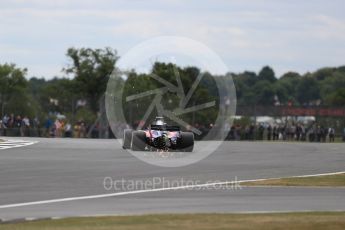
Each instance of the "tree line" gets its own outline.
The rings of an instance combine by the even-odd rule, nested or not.
[[[62,69],[63,76],[48,80],[43,77],[27,77],[27,69],[19,67],[14,64],[0,63],[0,111],[1,115],[13,113],[43,119],[49,115],[63,114],[73,121],[82,119],[90,123],[94,122],[99,114],[100,106],[110,75],[113,71],[119,57],[115,49],[107,48],[102,49],[80,48],[69,48],[65,54],[69,64]],[[303,106],[345,106],[345,66],[337,67],[329,67],[306,73],[302,75],[296,72],[288,72],[278,77],[270,66],[264,66],[259,72],[245,71],[241,73],[228,73],[222,76],[215,76],[208,72],[202,73],[204,77],[194,97],[191,98],[191,103],[197,104],[201,101],[218,98],[217,89],[214,83],[214,77],[232,77],[236,88],[237,105],[252,106],[256,105],[269,106],[282,106],[286,105]],[[170,63],[156,63],[152,67],[151,72],[175,85],[174,72],[177,68],[186,91],[192,84],[201,71],[198,67],[179,67]],[[141,91],[152,90],[158,83],[153,83],[150,74],[136,73],[133,69],[127,76],[124,94],[133,94],[133,85],[139,84]],[[198,122],[214,118],[216,111],[209,110],[200,114]],[[171,103],[165,106],[175,106],[176,100],[172,94],[163,100]],[[124,112],[131,116],[129,109]]]

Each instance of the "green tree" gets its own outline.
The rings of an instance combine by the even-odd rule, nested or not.
[[[30,108],[29,97],[27,90],[27,81],[25,78],[27,71],[26,69],[17,68],[15,64],[0,64],[0,97],[1,115],[7,112],[15,112],[19,113],[19,111],[24,111],[29,112]]]
[[[285,104],[289,101],[296,102],[296,86],[299,82],[301,77],[299,73],[293,72],[288,72],[284,74],[283,74],[281,78],[276,81],[274,85],[275,90],[278,97],[281,105]]]
[[[272,83],[276,81],[277,80],[275,76],[275,74],[272,68],[268,66],[266,66],[262,68],[258,75],[259,80],[264,80],[268,81]]]
[[[87,99],[89,106],[94,113],[97,113],[99,109],[99,101],[104,93],[106,89],[106,87],[109,77],[113,70],[115,65],[118,58],[116,50],[115,50],[108,47],[103,49],[79,48],[81,49],[69,48],[67,52],[67,57],[72,61],[71,65],[63,69],[67,74],[71,74],[74,78],[76,83],[75,86],[75,91],[79,92],[83,97]]]
[[[129,73],[124,86],[124,95],[122,98],[126,117],[133,123],[141,119],[155,96],[155,94],[150,95],[128,102],[124,99],[128,96],[141,93],[151,90],[157,89],[166,86],[162,83],[152,78],[152,73],[167,82],[177,87],[178,85],[176,75],[180,77],[182,83],[184,94],[186,95],[199,75],[202,76],[201,80],[190,99],[186,107],[190,107],[213,101],[219,106],[219,97],[216,83],[213,77],[210,73],[202,73],[197,67],[191,67],[181,68],[169,63],[160,63],[156,62],[153,66],[151,74],[138,74],[134,72]],[[214,123],[218,112],[217,106],[198,111],[193,114],[192,112],[180,115],[179,116],[181,119],[189,123],[207,124]],[[167,91],[169,92],[164,93],[160,104],[166,109],[172,111],[179,106],[180,98],[173,92]],[[154,110],[149,118],[149,120],[156,116],[156,111]],[[169,121],[170,124],[173,121]]]
[[[225,76],[232,77],[235,85],[238,104],[239,105],[253,105],[256,103],[255,100],[255,96],[251,91],[253,87],[257,82],[258,81],[258,77],[255,72],[245,71],[245,72],[237,74],[231,73],[229,73]]]
[[[329,95],[325,98],[326,103],[330,105],[337,106],[344,106],[345,104],[345,88],[339,88],[334,92]]]
[[[41,87],[40,92],[39,99],[43,107],[48,112],[57,112],[63,114],[72,113],[74,109],[78,92],[75,91],[75,81],[70,79],[64,78],[54,78],[54,79],[47,81],[46,84]]]
[[[297,86],[297,94],[296,96],[299,103],[303,105],[314,101],[320,99],[320,87],[318,81],[314,78],[308,75],[307,75],[303,77],[302,77]]]
[[[261,105],[267,105],[272,106],[273,104],[275,92],[273,85],[268,81],[259,81],[254,85],[253,90],[255,94],[255,98],[256,104]]]
[[[324,103],[325,104],[330,106],[335,105],[339,106],[338,100],[335,100],[334,97],[339,93],[339,89],[344,89],[345,87],[345,71],[341,71],[341,69],[337,69],[333,71],[331,75],[330,75],[326,78],[324,80],[320,81],[320,93]]]
[[[326,79],[327,77],[331,77],[333,74],[335,69],[333,68],[323,68],[316,71],[316,72],[311,75],[316,78],[319,81]]]

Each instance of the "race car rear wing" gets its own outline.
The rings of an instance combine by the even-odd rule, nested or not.
[[[178,126],[161,125],[151,125],[150,128],[152,130],[168,131],[180,131],[180,127]]]

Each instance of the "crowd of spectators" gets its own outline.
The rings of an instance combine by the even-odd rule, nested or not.
[[[5,114],[0,121],[0,136],[19,136],[54,137],[65,137],[86,138],[84,137],[98,138],[100,128],[98,124],[90,126],[81,120],[74,122],[73,124],[64,118],[57,118],[53,119],[48,117],[41,123],[37,117],[31,119],[27,116],[23,116],[11,114],[9,115]],[[225,133],[227,133],[226,140],[248,140],[289,141],[331,142],[335,142],[335,129],[331,127],[324,127],[315,123],[308,126],[298,123],[297,124],[273,125],[262,123],[242,126],[240,125],[236,125],[225,127]],[[209,129],[214,128],[211,126],[206,128],[202,125],[196,124],[195,127],[202,131],[204,134],[208,134]],[[115,138],[108,127],[109,138]],[[342,140],[345,141],[345,127],[342,133]],[[124,129],[123,125],[118,125],[119,128]],[[204,140],[204,135],[199,137]]]
[[[261,124],[255,125],[255,124],[243,126],[238,125],[234,125],[230,127],[226,140],[251,140],[286,141],[299,141],[322,142],[335,142],[335,129],[332,127],[324,127],[315,123],[307,127],[302,124],[280,125]],[[345,127],[342,134],[343,141],[345,141]]]
[[[27,117],[29,116],[23,116],[11,114],[9,115],[5,114],[0,121],[0,129],[1,133],[0,134],[4,136],[10,135],[15,136],[28,136],[32,135],[29,133],[33,130],[30,128],[36,128],[39,126],[39,122],[37,118],[31,120]]]
[[[64,119],[58,119],[58,118],[54,120],[50,118],[47,118],[44,123],[43,126],[43,135],[41,136],[48,137],[68,137],[83,138],[87,137],[88,130],[89,128],[84,121],[78,121],[76,122],[72,125],[68,120]]]
[[[14,115],[14,114],[9,115],[5,114],[0,121],[0,135],[5,136],[26,136],[49,137],[71,137],[82,138],[87,136],[88,131],[89,127],[85,123],[84,121],[77,121],[72,125],[68,120],[64,119],[56,118],[57,119],[46,118],[42,125],[40,121],[37,117],[32,119],[27,116]]]

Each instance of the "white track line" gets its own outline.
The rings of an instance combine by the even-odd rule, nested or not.
[[[38,142],[36,141],[32,141],[16,140],[5,140],[4,142],[0,142],[0,150],[3,149],[7,149],[21,147],[32,145]]]
[[[245,180],[227,181],[201,184],[197,185],[190,185],[173,187],[142,190],[129,191],[113,193],[102,194],[96,195],[82,196],[65,198],[46,200],[30,202],[10,204],[4,205],[0,205],[0,209],[12,208],[19,207],[37,205],[56,203],[72,201],[84,200],[102,198],[121,196],[134,194],[138,194],[154,192],[165,191],[177,190],[190,189],[198,188],[215,186],[226,185],[237,183],[252,182],[268,180],[273,179],[282,179],[282,177],[278,178],[271,178],[257,179]],[[317,174],[308,175],[294,176],[290,176],[294,178],[303,177],[318,176],[335,175],[345,173],[345,171],[337,172]]]

